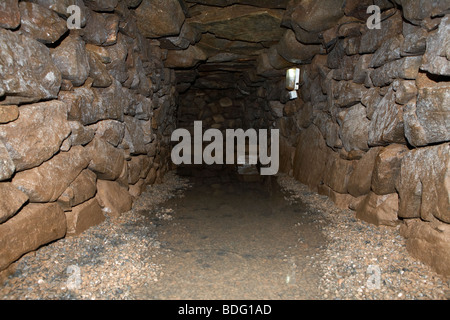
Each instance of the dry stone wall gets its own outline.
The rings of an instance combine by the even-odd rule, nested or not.
[[[134,9],[140,1],[123,1],[39,0],[27,1],[7,0],[0,3],[0,270],[4,269],[24,254],[54,240],[79,233],[103,221],[106,216],[113,217],[131,209],[133,200],[149,185],[159,181],[168,168],[170,134],[175,126],[176,81],[174,72],[164,67],[162,60],[163,52],[156,41],[144,37],[137,27]],[[74,4],[81,9],[81,29],[68,29],[67,7]]]
[[[279,102],[283,104],[282,115],[276,120],[282,134],[281,148],[281,168],[312,189],[329,196],[338,206],[355,210],[357,217],[374,224],[393,226],[401,224],[400,233],[407,238],[408,248],[412,255],[428,263],[441,273],[450,274],[450,106],[450,57],[448,53],[450,40],[450,6],[448,1],[397,1],[378,1],[381,9],[381,29],[369,29],[365,21],[369,16],[365,11],[372,1],[322,1],[301,1],[287,9],[284,21],[292,30],[284,39],[290,39],[300,49],[295,53],[301,57],[310,54],[300,64],[282,42],[276,47],[280,56],[301,68],[301,84],[299,99]],[[304,12],[314,11],[315,17],[311,22]],[[323,3],[329,10],[319,9]]]

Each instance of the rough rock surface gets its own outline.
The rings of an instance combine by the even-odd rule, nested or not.
[[[64,103],[57,101],[49,101],[40,103],[27,105],[20,108],[20,115],[17,120],[0,126],[0,137],[4,142],[5,147],[8,151],[17,171],[30,169],[39,165],[50,158],[58,152],[63,140],[68,137],[71,131],[70,127],[66,120],[67,107]]]
[[[31,202],[39,202],[37,203],[53,202],[57,200],[70,184],[74,181],[81,171],[87,167],[89,163],[89,159],[83,147],[78,146],[71,148],[69,152],[62,152],[38,167],[31,169],[19,172],[15,175],[12,181],[13,185],[29,196]]]
[[[0,61],[2,61],[2,67],[0,70],[0,97],[2,91],[7,95],[4,99],[0,100],[0,104],[16,104],[34,102],[46,99],[53,99],[56,97],[61,85],[61,74],[58,68],[54,65],[50,55],[49,49],[42,44],[28,37],[0,28]]]
[[[65,236],[66,232],[66,221],[64,213],[56,203],[42,204],[36,204],[32,203],[27,205],[17,214],[6,222],[0,225],[0,269],[4,269],[12,262],[20,257],[24,254],[52,241],[59,239]]]

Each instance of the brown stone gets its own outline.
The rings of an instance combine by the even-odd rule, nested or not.
[[[396,188],[399,194],[400,201],[399,210],[399,217],[406,218],[421,218],[427,221],[433,220],[433,216],[446,223],[450,223],[450,193],[449,189],[450,169],[450,145],[446,142],[445,144],[417,149],[408,152],[403,158],[401,166],[400,175],[397,181]]]
[[[86,169],[81,172],[76,178],[67,188],[61,195],[57,200],[59,205],[66,211],[71,210],[71,208],[80,204],[94,197],[96,192],[96,175],[90,170]]]
[[[89,63],[85,47],[85,44],[80,37],[70,35],[64,39],[59,46],[51,50],[51,56],[55,64],[61,72],[63,78],[71,81],[75,86],[79,86],[83,85],[89,75],[90,68],[89,67]]]
[[[360,103],[344,111],[345,112],[345,116],[342,122],[340,130],[340,138],[345,149],[349,152],[353,150],[369,150],[368,141],[370,120],[367,119],[366,114],[366,108]]]
[[[129,211],[132,207],[132,197],[125,188],[121,187],[116,181],[97,180],[97,193],[96,197],[105,214],[112,217],[118,217],[123,213]]]
[[[334,152],[328,156],[326,162],[326,167],[324,172],[323,181],[325,185],[327,185],[336,192],[344,194],[348,193],[348,182],[350,178],[351,174],[353,170],[354,162],[342,159],[340,157],[337,153]]]
[[[423,222],[419,219],[406,219],[400,228],[400,234],[406,238],[406,247],[408,251],[412,256],[429,265],[437,272],[446,276],[450,276],[450,255],[448,254],[450,251],[450,232],[448,224]]]
[[[91,160],[89,164],[89,169],[95,172],[99,179],[108,180],[113,180],[117,179],[120,175],[122,171],[124,164],[124,154],[123,150],[118,149],[114,147],[103,139],[96,137],[86,147],[86,152],[88,152],[90,156]]]
[[[394,193],[380,196],[372,192],[370,192],[362,202],[357,206],[356,215],[357,218],[367,222],[373,224],[377,225],[396,226],[399,222],[397,215],[398,209],[398,194]]]
[[[304,43],[318,43],[318,36],[319,32],[329,29],[335,25],[344,14],[343,7],[344,1],[340,0],[339,1],[329,0],[319,2],[310,0],[297,2],[293,9],[289,19],[290,25],[295,32],[298,40]]]
[[[139,179],[138,182],[133,185],[129,185],[129,189],[128,191],[133,198],[136,198],[140,196],[144,191],[146,186],[145,181],[145,179]]]
[[[126,143],[131,154],[136,155],[143,154],[147,154],[150,148],[150,144],[153,140],[152,130],[150,125],[150,121],[145,121],[137,119],[133,117],[125,116],[125,125],[126,127],[124,139],[124,143]]]
[[[241,5],[234,5],[222,8],[209,6],[199,6],[191,12],[192,17],[187,20],[193,27],[197,28],[203,33],[211,33],[220,38],[231,40],[237,40],[249,42],[266,42],[279,41],[285,30],[280,26],[284,11],[277,9],[258,8],[253,6]]]
[[[426,23],[427,18],[434,17],[441,15],[449,10],[449,5],[448,1],[444,0],[437,0],[433,1],[425,0],[397,0],[397,3],[401,4],[403,9],[403,16],[409,21],[414,24],[420,25]]]
[[[57,13],[37,4],[29,2],[20,2],[19,6],[20,10],[21,18],[20,32],[36,40],[46,44],[54,43],[60,39],[64,33],[68,30],[66,21],[60,17]]]
[[[412,146],[422,146],[433,143],[444,142],[450,140],[450,94],[449,96],[450,85],[447,81],[442,83],[435,83],[436,86],[421,88],[418,95],[417,100],[411,100],[405,108],[405,134]]]
[[[31,203],[26,206],[12,218],[0,225],[0,270],[4,269],[23,255],[28,252],[35,250],[41,246],[50,242],[64,237],[66,233],[66,221],[64,213],[56,203],[46,204],[39,204]]]
[[[0,26],[1,28],[12,29],[16,29],[20,24],[20,13],[18,5],[18,0],[4,0],[0,2]]]
[[[4,124],[15,120],[19,117],[19,110],[18,106],[14,105],[0,105],[0,124]]]
[[[165,36],[177,36],[180,32],[182,26],[184,22],[185,18],[184,14],[179,2],[176,0],[143,0],[135,12],[136,13],[137,23],[139,29],[143,36],[150,38],[157,38]]]
[[[28,2],[36,3],[48,9],[55,11],[59,15],[67,18],[72,15],[72,12],[68,12],[67,8],[71,5],[75,5],[79,7],[81,12],[80,19],[81,27],[84,27],[86,24],[87,9],[84,3],[84,0],[32,0]]]
[[[311,125],[308,129],[301,131],[295,153],[293,165],[295,179],[308,186],[313,190],[317,190],[318,186],[322,182],[325,169],[326,161],[329,156],[329,152],[324,139],[319,130],[315,125]]]
[[[1,45],[0,56],[0,61],[2,61],[2,68],[0,68],[0,97],[2,93],[6,96],[0,100],[0,104],[18,104],[34,102],[56,98],[61,85],[61,73],[54,64],[51,58],[49,49],[43,44],[26,36],[3,29],[0,29],[0,41]]]
[[[396,103],[404,105],[408,103],[409,101],[417,96],[418,91],[414,81],[410,80],[395,80],[393,83],[393,88],[395,92],[395,101]]]
[[[403,107],[395,103],[395,93],[392,87],[390,87],[387,93],[378,105],[373,114],[369,128],[369,146],[380,146],[387,145],[391,143],[398,143],[400,144],[405,143],[404,122],[403,117]]]
[[[427,39],[426,52],[424,56],[423,63],[421,67],[422,70],[425,70],[433,74],[436,74],[444,76],[450,76],[450,48],[449,50],[450,42],[450,16],[445,16],[441,21],[438,31],[431,35]]]
[[[116,15],[102,13],[104,14],[97,13],[90,11],[88,15],[86,25],[83,29],[83,38],[87,43],[102,46],[100,45],[106,46],[110,45],[115,44],[117,40],[117,36],[119,25],[119,17]]]
[[[340,81],[335,83],[333,91],[334,91],[335,105],[338,107],[348,107],[356,104],[360,102],[365,95],[367,90],[364,85],[355,83],[351,81]]]
[[[315,116],[313,122],[319,129],[326,141],[327,146],[334,148],[342,148],[342,142],[339,136],[339,125],[334,121],[333,121],[328,113],[323,111],[315,111],[314,114]]]
[[[371,29],[365,28],[366,32],[362,35],[360,44],[359,49],[359,54],[368,53],[374,53],[380,46],[391,38],[402,32],[403,23],[402,16],[400,12],[392,12],[396,9],[392,9],[383,13],[381,18],[384,19],[393,13],[395,14],[388,19],[383,21],[381,25],[381,29]]]
[[[128,171],[128,184],[132,185],[136,184],[141,177],[141,172],[143,165],[142,161],[144,156],[139,156],[137,157],[131,157],[131,161],[127,161]]]
[[[378,154],[376,158],[372,176],[372,191],[379,195],[384,195],[396,192],[395,185],[399,175],[403,156],[409,151],[405,145],[393,144],[382,149]]]
[[[207,60],[207,55],[199,47],[195,46],[190,46],[184,50],[170,50],[164,63],[165,67],[170,68],[176,68],[174,67],[183,68],[188,68],[193,67],[199,63],[199,62]]]
[[[283,58],[292,63],[297,63],[299,64],[310,60],[317,54],[321,53],[321,46],[317,45],[306,45],[301,43],[296,39],[295,34],[291,29],[285,31],[283,36],[277,45],[276,48],[278,52]]]
[[[124,123],[114,120],[104,120],[99,122],[92,126],[96,128],[95,136],[101,138],[109,143],[115,147],[117,147],[122,141],[124,137],[125,131],[125,127]]]
[[[77,121],[69,121],[69,125],[70,125],[72,131],[70,136],[69,137],[70,142],[72,147],[73,146],[82,145],[82,146],[86,145],[91,141],[93,140],[96,131],[91,128],[83,126],[82,124]]]
[[[15,171],[15,167],[14,163],[10,157],[9,153],[1,139],[0,140],[0,181],[6,180],[10,178],[12,176]]]
[[[61,91],[58,98],[69,106],[68,119],[71,120],[75,120],[84,125],[92,124],[102,120],[111,119],[123,121],[123,115],[124,107],[131,103],[129,98],[126,94],[120,83],[115,79],[109,88],[92,88],[82,87],[74,89],[74,91]]]
[[[101,208],[98,203],[97,199],[94,198],[75,207],[73,207],[71,211],[65,212],[67,224],[67,236],[75,236],[80,234],[91,227],[95,226],[101,223],[106,219]]]
[[[57,101],[49,101],[20,107],[20,115],[17,120],[0,126],[0,137],[3,141],[15,165],[17,171],[29,169],[39,165],[50,158],[58,152],[63,140],[69,136],[71,130],[66,118],[67,107],[64,103]]]
[[[92,86],[96,87],[107,88],[112,84],[112,80],[107,70],[105,65],[102,63],[101,59],[97,54],[90,51],[87,51],[88,58],[90,70],[89,75],[93,80]]]
[[[69,152],[62,152],[52,158],[38,167],[28,170],[16,173],[12,181],[13,185],[29,196],[31,202],[39,202],[39,203],[56,201],[66,189],[76,178],[82,170],[86,168],[89,162],[88,156],[84,148],[80,146],[76,146],[71,148]]]
[[[388,39],[384,42],[381,45],[377,50],[372,56],[371,62],[369,64],[369,68],[377,68],[387,63],[401,58],[401,50],[404,40],[403,34],[398,34]]]
[[[370,73],[370,77],[374,86],[381,87],[386,86],[392,83],[396,79],[415,80],[418,74],[419,70],[422,63],[422,56],[413,57],[407,57],[387,63],[380,67],[375,69]]]
[[[365,153],[359,161],[357,161],[354,169],[349,179],[348,186],[348,192],[355,197],[359,197],[365,195],[369,193],[371,189],[373,171],[376,157],[381,149],[381,147],[371,148],[367,153]]]
[[[28,196],[16,188],[10,183],[6,182],[7,183],[0,183],[0,224],[6,221],[14,215],[23,205],[28,200]]]

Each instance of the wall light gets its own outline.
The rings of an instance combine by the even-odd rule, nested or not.
[[[287,70],[286,75],[286,87],[288,91],[289,89],[289,98],[291,99],[295,99],[298,97],[297,90],[299,89],[300,75],[300,69],[298,68],[292,68]]]

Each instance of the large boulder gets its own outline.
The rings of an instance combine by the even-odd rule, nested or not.
[[[20,32],[34,39],[46,44],[52,44],[59,40],[68,29],[67,26],[67,22],[63,19],[55,12],[37,4],[29,2],[20,2],[19,6],[21,15],[21,19]]]
[[[450,140],[450,82],[434,83],[436,85],[420,89],[417,98],[410,101],[405,108],[404,116],[405,128],[405,133],[409,143],[414,146],[424,146],[428,144],[444,142]]]
[[[216,37],[231,40],[237,40],[249,42],[277,42],[282,36],[285,30],[280,26],[284,10],[275,9],[259,8],[253,6],[241,5],[234,5],[222,8],[210,6],[199,6],[193,10],[192,17],[187,20],[194,28],[198,28],[200,32],[214,34]]]
[[[76,178],[80,173],[84,169],[88,166],[89,162],[88,156],[84,148],[80,146],[76,146],[71,148],[69,152],[62,152],[52,158],[38,167],[29,170],[18,172],[12,180],[12,184],[20,190],[27,194],[31,202],[36,202],[40,203],[56,201],[66,189]]]
[[[379,195],[384,195],[394,193],[396,192],[395,185],[399,175],[403,156],[410,150],[405,145],[395,144],[391,144],[380,151],[376,157],[372,177],[372,191]]]
[[[417,25],[426,24],[426,19],[439,16],[450,11],[450,3],[446,0],[432,0],[434,1],[426,0],[396,0],[397,3],[401,5],[403,9],[402,11],[404,18],[412,23]]]
[[[306,61],[310,61],[315,55],[322,52],[322,47],[319,45],[306,45],[302,43],[297,40],[294,32],[290,29],[285,31],[283,36],[279,42],[276,47],[277,51],[283,58],[292,63],[300,64]]]
[[[65,212],[67,224],[67,236],[75,236],[80,234],[91,227],[99,224],[105,220],[105,217],[99,204],[96,198],[94,198],[75,207],[73,207],[71,211]]]
[[[354,161],[345,160],[341,158],[338,153],[334,152],[328,156],[326,161],[324,175],[323,180],[324,184],[329,186],[330,188],[339,193],[344,194],[348,193],[348,184],[354,165]]]
[[[450,76],[450,15],[448,15],[442,19],[442,20],[438,30],[427,38],[426,51],[421,69],[430,72],[430,73],[445,76]]]
[[[319,36],[320,33],[336,25],[336,24],[344,15],[344,0],[328,0],[322,1],[306,0],[296,1],[293,8],[287,11],[283,23],[294,30],[299,41],[303,43],[320,43]]]
[[[412,256],[429,265],[437,272],[446,276],[450,276],[450,229],[448,224],[425,222],[419,219],[406,219],[400,229],[400,234],[406,238],[406,247],[408,251]]]
[[[91,160],[89,164],[89,169],[95,172],[99,179],[110,180],[116,180],[120,175],[122,171],[124,164],[124,151],[116,148],[101,138],[97,137],[86,146],[87,151],[90,155]]]
[[[400,171],[400,175],[397,181],[396,188],[398,191],[400,200],[399,211],[399,216],[403,218],[421,218],[427,221],[434,220],[433,216],[443,222],[450,223],[450,144],[445,144],[417,149],[408,152],[403,158]]]
[[[391,143],[398,143],[400,144],[405,143],[404,122],[403,117],[403,106],[395,103],[395,93],[392,87],[390,87],[387,93],[379,103],[373,114],[369,128],[369,146],[380,146],[387,145]]]
[[[48,9],[55,11],[59,15],[67,18],[71,16],[73,12],[67,11],[68,7],[72,5],[76,5],[80,10],[80,27],[84,27],[86,23],[87,9],[84,3],[84,0],[31,0],[27,2],[32,2],[40,5]]]
[[[131,196],[126,189],[121,186],[118,182],[114,181],[98,180],[97,183],[97,189],[98,191],[96,197],[105,214],[112,217],[118,217],[123,213],[131,210],[133,201]]]
[[[51,58],[49,49],[43,44],[26,36],[3,29],[0,29],[0,60],[1,64],[0,73],[0,95],[5,94],[4,98],[0,99],[0,104],[17,104],[34,102],[56,98],[61,86],[61,74],[58,68],[54,64]]]
[[[123,89],[119,81],[113,79],[112,85],[106,88],[92,88],[84,87],[76,88],[72,91],[61,91],[58,98],[68,105],[68,119],[78,121],[82,124],[85,125],[93,124],[101,120],[112,119],[122,121],[123,119],[124,108],[131,103],[129,94],[127,95],[126,89]]]
[[[59,205],[64,209],[62,210],[69,211],[73,207],[77,206],[82,203],[94,197],[96,193],[96,181],[97,179],[95,173],[94,173],[88,169],[84,169],[60,196],[57,201]]]
[[[165,67],[170,68],[188,68],[193,67],[199,63],[199,62],[207,60],[207,56],[202,50],[202,49],[197,46],[190,46],[184,50],[170,50],[164,63]]]
[[[137,23],[139,29],[143,36],[150,38],[157,38],[167,36],[176,36],[179,34],[185,19],[184,13],[179,1],[175,0],[143,0],[135,12],[136,13]]]
[[[366,115],[366,109],[363,105],[359,103],[345,111],[345,116],[343,119],[342,124],[340,130],[340,136],[343,145],[345,149],[349,152],[353,150],[368,150],[368,143],[369,127],[370,121]]]
[[[117,15],[109,14],[102,14],[89,11],[86,25],[83,29],[83,38],[85,42],[90,44],[108,46],[116,43],[119,24],[119,18]]]
[[[293,163],[294,175],[295,178],[302,183],[317,191],[318,185],[322,183],[327,159],[330,156],[324,139],[319,130],[315,125],[311,125],[308,129],[301,131],[296,149]]]
[[[28,196],[27,196],[22,192],[6,181],[5,183],[0,183],[0,224],[4,222],[14,215],[23,205],[28,200]]]
[[[361,159],[357,161],[353,171],[349,179],[348,184],[348,191],[351,195],[355,197],[359,197],[368,194],[371,190],[373,170],[375,164],[376,158],[382,147],[376,147],[371,149],[363,155]]]
[[[398,194],[394,193],[385,195],[378,195],[372,192],[370,192],[363,201],[358,204],[356,210],[356,217],[364,221],[377,225],[396,226],[399,222],[397,214],[398,210]]]
[[[66,119],[67,108],[65,104],[59,101],[49,101],[40,103],[27,105],[20,108],[20,115],[17,120],[0,126],[0,137],[9,153],[17,171],[30,169],[39,165],[50,158],[59,151],[62,141],[69,136],[71,129]]]
[[[70,35],[64,39],[59,46],[51,50],[51,55],[55,64],[61,72],[63,79],[70,80],[74,86],[79,86],[83,85],[89,75],[90,68],[84,42],[80,37]]]
[[[41,246],[61,238],[65,236],[66,232],[66,219],[64,213],[57,203],[40,204],[32,203],[26,206],[17,214],[12,218],[0,225],[0,270],[7,268],[10,264],[18,259],[24,254],[37,249]]]

